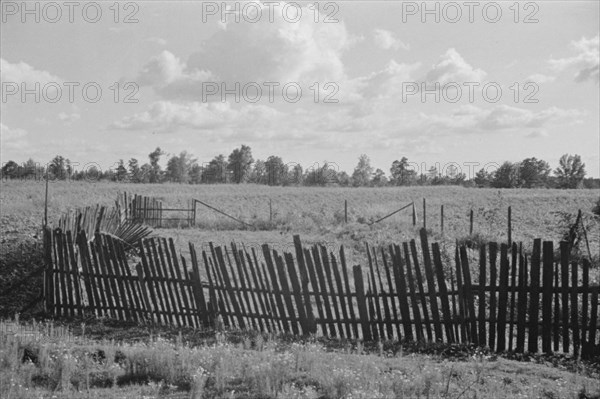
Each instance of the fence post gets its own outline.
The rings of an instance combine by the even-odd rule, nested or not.
[[[440,218],[441,222],[441,232],[443,235],[444,231],[444,206],[442,203],[441,208],[441,214]]]
[[[270,197],[269,200],[269,221],[272,222],[272,201]]]
[[[347,200],[345,200],[344,203],[344,219],[346,224],[348,223],[347,212]]]
[[[423,198],[423,228],[426,229],[426,200],[427,199]]]
[[[416,210],[414,201],[413,200],[412,207],[412,220],[413,226],[416,226]]]
[[[469,235],[472,235],[473,233],[473,224],[474,214],[472,208],[470,211],[470,220]]]
[[[508,245],[511,246],[512,244],[512,208],[510,205],[508,208]]]
[[[365,341],[371,341],[371,332],[369,322],[369,316],[367,310],[366,300],[364,290],[364,285],[362,273],[360,265],[355,265],[353,268],[355,287],[357,297],[357,301],[362,331],[363,339]]]

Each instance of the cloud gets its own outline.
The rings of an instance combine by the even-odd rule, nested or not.
[[[538,84],[549,83],[547,82],[552,82],[557,78],[554,76],[537,73],[529,76],[524,80],[527,82],[533,82]]]
[[[152,85],[164,99],[181,99],[192,100],[202,97],[202,81],[223,82],[230,88],[238,81],[242,86],[247,83],[277,82],[281,84],[295,82],[306,88],[316,82],[325,83],[343,81],[346,77],[341,55],[357,41],[349,35],[343,22],[332,24],[315,24],[313,10],[304,9],[300,21],[296,23],[291,23],[283,18],[281,10],[275,10],[273,23],[267,18],[262,18],[256,23],[227,23],[225,29],[219,29],[208,39],[185,62],[166,50],[153,58],[142,68],[136,81],[141,84]],[[273,8],[282,7],[285,3],[281,3]],[[262,12],[268,14],[266,7]]]
[[[440,58],[439,62],[431,67],[423,80],[429,83],[434,83],[438,82],[442,85],[452,82],[460,83],[463,82],[482,82],[486,76],[486,72],[480,69],[472,67],[458,52],[455,48],[450,48]]]
[[[373,98],[384,99],[392,97],[398,97],[403,83],[413,81],[412,74],[420,67],[420,63],[410,64],[398,63],[392,59],[383,70],[374,72],[369,75],[355,79],[353,83],[356,87],[358,92],[365,98]]]
[[[550,65],[557,71],[562,71],[568,69],[576,69],[574,78],[576,82],[593,81],[597,83],[600,81],[600,54],[599,49],[600,35],[596,35],[594,38],[588,39],[583,37],[578,41],[571,42],[571,46],[576,50],[577,54],[571,57],[549,60]]]
[[[373,33],[373,38],[375,45],[381,49],[385,50],[389,50],[391,49],[396,50],[400,49],[409,50],[410,46],[404,43],[398,39],[394,36],[393,32],[381,29],[375,29]]]
[[[145,111],[124,118],[111,124],[109,128],[124,130],[149,130],[168,133],[176,131],[182,128],[189,128],[199,130],[208,130],[225,129],[233,127],[242,127],[252,129],[256,129],[277,118],[280,114],[275,109],[261,105],[246,105],[238,109],[232,108],[229,102],[216,102],[206,103],[196,102],[178,103],[166,101],[160,101],[154,103]]]
[[[29,142],[25,138],[28,134],[27,130],[16,128],[9,128],[7,125],[0,123],[0,147],[2,150],[2,158],[6,158],[5,150],[23,150],[29,146]],[[6,162],[6,159],[2,160]]]
[[[47,83],[52,82],[61,83],[62,79],[44,70],[38,70],[26,63],[22,61],[18,63],[11,63],[0,57],[0,79],[4,82],[25,83],[29,86],[39,82],[41,86]]]
[[[148,42],[156,44],[160,46],[164,46],[167,44],[167,40],[164,39],[159,37],[150,37],[146,39]]]
[[[80,119],[81,115],[80,114],[76,112],[72,113],[69,114],[64,112],[60,112],[57,116],[57,118],[61,121],[67,123],[65,124],[70,124]]]

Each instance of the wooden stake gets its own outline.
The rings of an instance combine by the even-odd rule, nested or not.
[[[426,200],[427,199],[423,198],[423,228],[426,229]]]
[[[470,211],[470,223],[469,234],[472,235],[473,233],[473,224],[474,214],[472,208]]]
[[[440,218],[441,222],[441,232],[443,235],[444,229],[444,206],[442,203],[441,208]]]
[[[347,200],[345,200],[344,203],[344,207],[345,207],[344,211],[345,221],[346,225],[348,223],[347,212]]]
[[[510,205],[508,208],[508,245],[511,246],[512,244],[512,208]]]

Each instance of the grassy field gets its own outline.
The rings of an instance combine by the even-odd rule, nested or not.
[[[209,241],[224,244],[234,241],[248,243],[268,243],[285,246],[292,242],[292,234],[300,234],[305,243],[326,242],[335,245],[343,244],[361,254],[364,243],[386,244],[416,237],[417,229],[412,226],[412,210],[408,209],[370,227],[369,222],[378,219],[415,200],[419,228],[423,223],[422,198],[427,200],[427,227],[436,240],[452,243],[467,236],[469,232],[469,211],[474,210],[474,232],[489,240],[502,241],[507,240],[507,207],[512,206],[513,239],[529,245],[534,237],[558,241],[567,230],[566,219],[574,220],[578,209],[584,212],[592,253],[599,253],[600,230],[590,214],[599,196],[598,190],[520,190],[472,189],[457,187],[359,188],[317,187],[274,187],[251,185],[180,185],[176,184],[148,185],[75,182],[65,182],[51,182],[49,192],[49,223],[55,221],[68,209],[95,204],[113,205],[118,192],[124,191],[158,197],[169,207],[185,207],[190,199],[197,198],[256,226],[256,229],[249,228],[198,204],[197,226],[189,229],[174,228],[157,230],[158,234],[175,238],[183,248],[190,241],[201,244]],[[0,231],[6,240],[15,240],[37,234],[43,217],[44,182],[3,181],[0,185]],[[440,228],[440,205],[444,205],[444,235]],[[344,224],[344,200],[348,201],[349,224]],[[273,221],[269,222],[269,199],[273,207]]]
[[[77,333],[75,337],[62,329],[36,326],[44,333],[15,335],[6,333],[8,326],[15,331],[14,323],[0,322],[0,398],[159,398],[400,398],[404,397],[485,398],[507,397],[538,398],[600,398],[599,368],[570,358],[535,356],[516,360],[493,356],[480,349],[468,347],[416,347],[396,342],[373,343],[365,346],[359,342],[319,339],[300,340],[235,331],[182,331],[163,327],[126,325],[108,320],[87,320],[85,328],[79,320],[64,321]],[[365,244],[386,245],[417,237],[422,223],[422,198],[427,200],[427,227],[433,240],[452,251],[455,241],[469,238],[469,210],[475,211],[474,233],[478,239],[500,241],[507,240],[507,206],[513,209],[513,239],[529,247],[533,237],[559,241],[581,208],[588,231],[593,262],[597,266],[600,246],[600,226],[590,212],[598,200],[598,190],[512,190],[468,189],[459,187],[343,188],[270,187],[250,185],[146,185],[74,182],[51,182],[48,215],[50,226],[67,210],[95,204],[113,205],[119,191],[159,197],[169,207],[185,206],[191,198],[200,199],[256,226],[247,228],[208,209],[198,207],[196,227],[156,229],[154,234],[174,238],[185,256],[188,240],[200,248],[208,242],[225,245],[233,241],[253,245],[267,244],[290,251],[293,234],[299,234],[305,244],[321,242],[335,249],[344,244],[349,263],[366,265]],[[44,182],[0,182],[0,292],[42,264],[40,233],[44,210]],[[0,317],[9,317],[38,294],[41,280],[37,277],[7,298],[0,298]],[[374,226],[369,223],[413,201],[417,204],[418,225],[414,228],[410,208]],[[444,235],[440,230],[440,206],[444,204],[445,224]],[[343,222],[344,199],[349,203],[349,224]],[[597,267],[590,277],[592,284],[599,282]],[[273,220],[269,222],[269,199],[273,205]]]
[[[102,323],[76,328],[75,334],[62,327],[46,323],[28,324],[0,321],[0,396],[4,398],[193,398],[311,398],[507,398],[597,398],[600,393],[599,370],[591,365],[556,357],[531,357],[517,361],[497,357],[483,350],[464,346],[425,346],[417,348],[392,342],[375,343],[364,347],[360,342],[307,339],[302,341],[251,333],[232,333],[220,332],[211,336],[199,336],[192,331],[162,336],[134,326],[120,326],[122,342],[100,340],[111,327]],[[413,353],[415,348],[430,354]]]

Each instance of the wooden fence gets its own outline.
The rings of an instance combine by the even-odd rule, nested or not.
[[[369,340],[394,339],[473,343],[499,351],[512,350],[518,352],[577,352],[597,342],[599,285],[590,285],[590,263],[570,261],[567,245],[562,242],[556,256],[552,242],[535,239],[531,256],[526,255],[521,246],[491,243],[473,254],[464,246],[447,255],[438,243],[429,244],[425,230],[421,231],[420,246],[414,240],[377,249],[367,245],[368,261],[366,267],[348,265],[343,246],[335,253],[320,245],[306,247],[294,236],[295,253],[280,253],[265,244],[259,250],[233,244],[229,248],[211,245],[200,253],[189,243],[189,261],[177,252],[172,239],[154,238],[142,240],[136,252],[127,252],[121,242],[108,235],[96,234],[94,240],[88,240],[82,230],[76,238],[58,229],[46,234],[48,265],[45,276],[45,296],[47,309],[57,316],[76,316],[89,312],[118,319],[196,327],[212,326],[218,316],[226,327],[296,334],[312,334]]]
[[[170,208],[163,206],[163,202],[157,198],[139,195],[136,194],[132,195],[125,192],[119,195],[119,201],[124,212],[124,217],[128,220],[136,221],[156,228],[165,227],[175,224],[185,224],[187,227],[195,225],[196,211],[194,200],[189,200],[186,208]],[[169,216],[164,216],[166,212]]]

